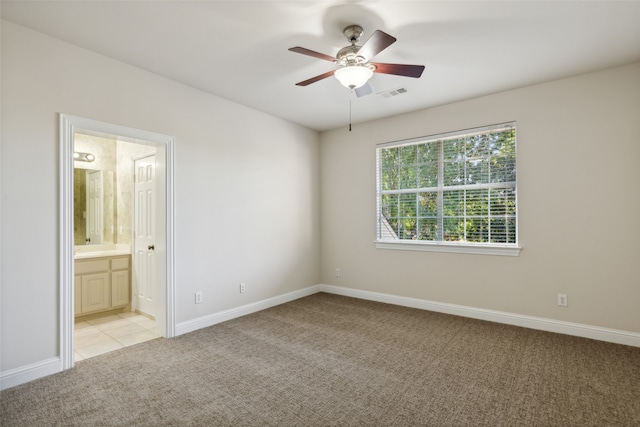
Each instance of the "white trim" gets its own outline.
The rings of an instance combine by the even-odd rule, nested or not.
[[[59,117],[60,157],[60,178],[59,182],[60,202],[59,214],[60,218],[59,234],[60,246],[59,262],[60,266],[59,279],[59,319],[59,341],[61,370],[69,369],[74,366],[74,321],[73,306],[74,245],[72,236],[73,224],[73,164],[72,157],[74,132],[78,129],[92,133],[116,135],[137,143],[165,148],[166,240],[166,298],[164,302],[166,315],[165,321],[158,325],[160,334],[168,338],[175,336],[175,292],[174,211],[174,152],[175,138],[170,136],[60,113]]]
[[[518,256],[522,248],[517,246],[497,246],[477,245],[454,243],[431,243],[408,241],[391,242],[387,241],[375,241],[375,248],[380,249],[437,252],[487,255],[510,256]]]
[[[640,333],[626,331],[524,315],[446,303],[374,292],[323,284],[319,284],[263,300],[186,321],[175,325],[175,336],[184,334],[273,307],[282,304],[322,292],[384,303],[477,319],[586,338],[619,344],[640,347]],[[53,358],[0,373],[0,390],[28,382],[64,370],[61,359]]]
[[[42,361],[23,366],[0,373],[0,390],[6,389],[44,377],[53,374],[57,373],[63,370],[63,364],[61,358],[51,358]]]
[[[324,284],[320,284],[264,300],[183,322],[176,325],[176,335],[180,335],[269,308],[320,292],[322,292],[419,309],[449,314],[465,317],[557,333],[587,338],[619,344],[640,347],[640,333],[626,331],[538,317],[478,308],[460,305],[360,290]]]
[[[518,256],[520,249],[517,245],[518,238],[517,181],[494,183],[485,182],[478,184],[454,185],[444,185],[444,145],[448,140],[483,134],[491,134],[508,131],[515,132],[516,122],[510,121],[497,124],[439,134],[377,144],[376,149],[376,209],[378,234],[375,248],[421,251],[476,254]],[[489,189],[511,189],[515,190],[516,204],[516,213],[505,216],[498,215],[498,218],[515,219],[515,242],[506,244],[494,243],[489,242],[474,244],[470,242],[447,242],[443,237],[443,194],[448,191],[454,191]],[[423,192],[434,193],[437,198],[437,237],[435,241],[413,240],[402,240],[398,242],[385,240],[381,228],[383,218],[381,198],[385,195],[417,194]],[[436,185],[431,187],[408,188],[388,190],[381,189],[382,179],[380,174],[382,170],[381,158],[383,150],[401,147],[423,145],[437,143],[437,174]],[[517,153],[517,143],[514,138],[514,147]],[[466,209],[463,218],[467,218]],[[514,167],[518,159],[514,159]],[[495,217],[490,214],[489,218]]]
[[[73,142],[74,126],[74,121],[61,113],[59,118],[60,144],[60,174],[59,185],[60,198],[59,211],[60,219],[59,234],[60,248],[59,261],[60,265],[59,274],[59,314],[60,318],[58,335],[59,339],[59,355],[61,363],[61,370],[73,368],[74,364],[74,294],[73,290],[74,270],[73,208],[73,159],[72,155],[74,150]]]
[[[516,126],[516,120],[470,128],[457,130],[448,132],[417,137],[409,139],[392,141],[383,143],[376,144],[376,148],[384,148],[390,146],[398,147],[411,145],[415,145],[426,142],[441,140],[445,140],[463,137],[504,131],[512,129]]]
[[[176,336],[191,332],[203,328],[250,314],[260,311],[320,292],[319,286],[315,285],[306,288],[263,300],[204,316],[176,324]]]
[[[175,230],[174,216],[175,188],[174,172],[175,172],[174,162],[175,150],[175,138],[171,137],[166,143],[165,148],[165,199],[166,215],[165,219],[166,223],[165,241],[166,247],[166,298],[165,305],[166,309],[165,314],[165,337],[170,338],[175,336],[176,323],[175,314]]]
[[[341,287],[322,284],[318,285],[319,291],[340,295],[385,303],[466,317],[557,333],[587,338],[619,344],[640,347],[640,333],[636,333],[627,331],[600,327],[518,314],[426,300]]]

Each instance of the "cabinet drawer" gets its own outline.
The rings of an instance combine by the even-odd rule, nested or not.
[[[109,269],[109,260],[94,260],[90,261],[81,261],[83,262],[76,261],[75,266],[75,270],[74,275],[80,275],[90,273],[108,271]]]
[[[114,270],[119,270],[128,269],[129,267],[129,257],[124,257],[122,258],[116,258],[111,260],[111,269]]]

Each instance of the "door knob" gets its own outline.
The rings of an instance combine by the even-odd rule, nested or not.
[[[154,250],[155,248],[155,246],[153,245],[149,245],[148,248],[148,250]]]

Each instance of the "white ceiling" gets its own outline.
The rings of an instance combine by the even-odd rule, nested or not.
[[[374,92],[362,98],[352,97],[353,123],[370,120],[640,60],[640,1],[213,1],[1,1],[2,18],[93,51],[253,108],[320,131],[348,125],[350,91],[332,77],[305,87],[297,87],[295,83],[333,69],[335,64],[288,51],[289,47],[300,46],[332,56],[348,44],[341,30],[352,23],[364,27],[364,40],[377,28],[394,36],[399,40],[374,58],[378,62],[418,64],[427,66],[421,79],[375,74],[370,82]],[[408,93],[385,99],[377,93],[405,87]]]

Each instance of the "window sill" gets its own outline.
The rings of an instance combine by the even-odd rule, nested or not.
[[[522,247],[509,245],[497,246],[489,246],[477,244],[451,243],[431,243],[407,241],[376,241],[374,246],[379,249],[403,250],[454,253],[475,254],[486,255],[511,256],[518,256]]]

